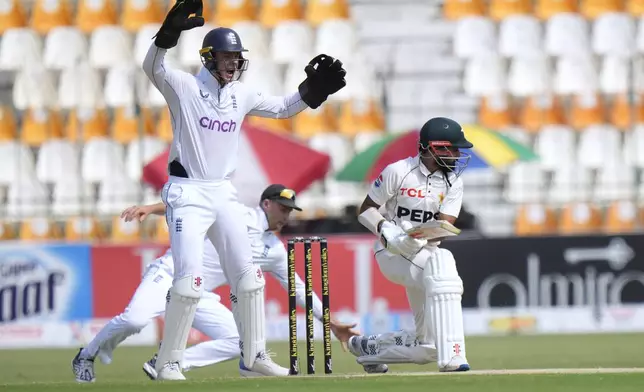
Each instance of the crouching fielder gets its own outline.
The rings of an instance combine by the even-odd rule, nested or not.
[[[350,340],[350,349],[358,358],[358,363],[365,365],[388,363],[413,363],[422,364],[437,361],[440,372],[465,371],[470,369],[466,359],[461,302],[463,287],[453,256],[450,251],[438,247],[441,239],[422,240],[409,237],[405,230],[431,220],[442,220],[454,223],[461,209],[463,189],[462,179],[458,178],[469,162],[469,155],[458,150],[474,147],[466,138],[460,125],[451,119],[443,118],[432,118],[421,127],[418,149],[420,154],[388,165],[374,182],[360,209],[359,221],[382,240],[376,245],[375,256],[381,271],[390,281],[404,286],[415,320],[416,331],[403,331],[368,337],[355,337]],[[378,211],[383,204],[384,216]]]
[[[138,333],[157,317],[164,315],[166,307],[166,297],[172,285],[174,273],[173,266],[173,258],[170,248],[166,253],[147,266],[141,282],[124,311],[110,320],[88,344],[78,352],[71,365],[77,382],[95,382],[94,361],[97,356],[104,364],[112,363],[112,353],[119,344],[129,337]],[[199,301],[192,326],[213,340],[211,363],[217,363],[239,357],[239,336],[232,312],[221,303],[218,295],[210,291],[215,287],[208,286]],[[204,275],[209,279],[205,281],[215,283],[218,277],[214,275],[220,268],[214,247],[210,244],[204,248]],[[190,362],[190,355],[186,353],[186,363]]]

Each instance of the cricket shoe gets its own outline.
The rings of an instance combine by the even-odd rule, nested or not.
[[[94,365],[94,359],[84,358],[81,357],[82,347],[72,361],[72,369],[75,376],[76,381],[80,383],[91,383],[95,382]]]
[[[385,364],[374,364],[370,365],[362,365],[365,372],[369,374],[383,374],[388,372],[388,366]]]
[[[439,372],[456,372],[469,371],[470,367],[466,360],[462,356],[456,355],[451,360],[446,366],[439,368]]]
[[[289,371],[287,368],[281,367],[270,358],[276,354],[269,352],[260,352],[257,356],[253,365],[250,369],[246,367],[243,361],[243,357],[239,359],[239,372],[242,377],[274,377],[289,376]]]
[[[181,381],[186,380],[185,376],[182,374],[179,362],[168,362],[158,371],[156,376],[156,380]]]
[[[156,370],[155,367],[158,356],[159,355],[155,354],[154,355],[151,359],[144,363],[142,368],[143,368],[144,373],[152,380],[156,380],[158,375]]]

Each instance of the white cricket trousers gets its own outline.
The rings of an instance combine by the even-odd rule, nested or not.
[[[431,254],[434,253],[440,258],[453,258],[453,255],[448,250],[440,248],[423,248],[417,253],[413,259],[408,259],[402,256],[393,254],[384,248],[375,252],[375,257],[380,270],[385,277],[392,282],[401,285],[405,287],[409,304],[414,314],[417,337],[421,343],[433,343],[433,337],[427,326],[425,318],[425,308],[426,296],[423,271],[428,260]]]
[[[251,247],[247,231],[247,224],[237,203],[236,189],[229,180],[216,182],[190,179],[170,176],[162,191],[162,198],[166,208],[166,214],[174,263],[174,281],[192,274],[193,278],[203,277],[203,264],[204,240],[206,236],[211,240],[220,257],[222,269],[233,293],[237,294],[237,284],[240,278],[246,274],[254,272]]]
[[[147,269],[140,284],[134,294],[124,312],[111,319],[81,353],[81,357],[92,358],[97,356],[106,364],[112,362],[112,351],[126,338],[139,332],[153,320],[165,312],[166,296],[172,284],[172,276],[158,264],[151,264]],[[219,298],[216,294],[209,292],[204,292],[196,311],[193,327],[214,340],[193,346],[187,349],[184,355],[184,368],[199,367],[240,357],[239,340],[236,323],[230,310],[220,303]]]

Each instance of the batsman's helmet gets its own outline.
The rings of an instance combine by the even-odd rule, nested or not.
[[[455,121],[451,119],[442,117],[437,117],[429,120],[421,127],[419,138],[419,152],[423,158],[433,157],[440,168],[445,172],[452,172],[458,177],[469,163],[470,155],[459,150],[473,148],[473,144],[466,139],[461,126]]]
[[[248,67],[248,60],[243,58],[242,52],[248,52],[243,46],[240,36],[233,30],[229,28],[219,27],[208,32],[204,37],[200,54],[202,62],[205,68],[209,70],[212,75],[219,80],[220,76],[217,73],[219,69],[215,56],[215,52],[237,52],[240,56],[236,59],[226,61],[225,68],[228,69],[230,64],[236,71],[236,81]]]

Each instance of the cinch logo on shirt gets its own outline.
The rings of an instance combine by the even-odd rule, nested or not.
[[[219,132],[236,132],[236,123],[231,120],[222,122],[218,120],[211,119],[207,117],[203,117],[199,119],[200,127]]]
[[[407,208],[399,206],[397,210],[396,214],[398,218],[409,217],[409,221],[424,223],[428,221],[433,219],[437,220],[439,216],[439,212],[434,213],[430,211],[411,209],[411,210]]]
[[[425,198],[426,194],[424,189],[404,188],[400,188],[400,195],[403,196],[413,197],[420,198]]]

